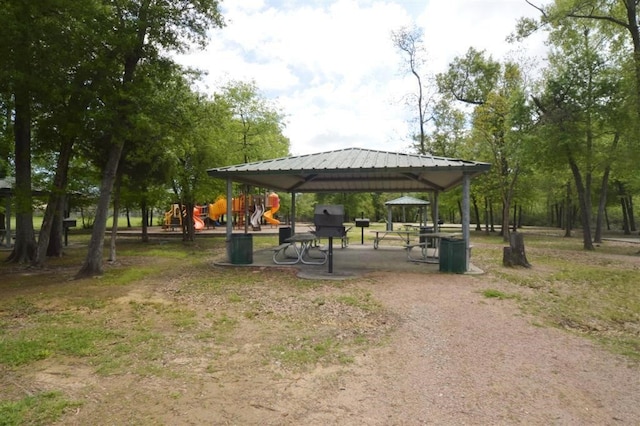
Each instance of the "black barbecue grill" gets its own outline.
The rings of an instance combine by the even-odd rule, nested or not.
[[[364,228],[370,226],[370,220],[371,219],[362,217],[363,218],[355,218],[355,226],[361,228],[361,244],[364,244]]]
[[[314,215],[315,235],[318,237],[326,237],[329,239],[328,258],[328,272],[333,273],[333,264],[332,260],[333,256],[333,237],[341,238],[345,236],[344,215],[344,205],[316,205]]]

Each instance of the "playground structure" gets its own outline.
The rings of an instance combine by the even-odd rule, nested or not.
[[[277,226],[282,223],[274,217],[280,206],[279,196],[271,191],[267,196],[259,195],[250,195],[246,198],[244,194],[232,199],[232,219],[235,227],[245,227],[245,216],[248,216],[248,225],[254,230],[260,230],[262,223],[262,219],[270,225]],[[198,231],[207,228],[219,226],[221,222],[227,213],[227,199],[221,196],[217,198],[215,202],[201,205],[196,205],[193,212],[194,228]],[[165,212],[163,226],[165,230],[173,230],[177,227],[181,227],[183,218],[187,216],[185,209],[178,204],[173,204],[170,210]]]
[[[177,227],[182,227],[182,223],[183,217],[187,217],[185,206],[180,207],[180,204],[174,203],[169,211],[165,212],[164,217],[163,228],[167,230],[169,229],[173,230]],[[193,212],[194,229],[197,231],[204,229],[205,225],[204,221],[201,217],[201,211],[199,207],[195,205]]]

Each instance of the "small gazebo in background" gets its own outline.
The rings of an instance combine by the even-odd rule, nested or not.
[[[393,231],[393,207],[400,207],[403,209],[402,216],[403,221],[407,222],[404,209],[407,207],[418,207],[418,225],[420,228],[427,227],[427,219],[428,217],[427,212],[430,202],[413,197],[408,196],[404,196],[399,198],[385,202],[385,206],[387,206],[387,222],[386,231]],[[436,229],[437,224],[434,224],[434,232]]]

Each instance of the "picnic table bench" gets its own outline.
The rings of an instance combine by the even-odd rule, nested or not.
[[[323,246],[316,245],[317,238],[311,233],[295,234],[289,238],[283,243],[273,248],[273,261],[277,264],[286,264],[290,265],[300,263],[312,265],[320,265],[326,263],[328,256],[328,248]],[[311,249],[316,250],[320,253],[320,257],[315,257],[311,255]]]

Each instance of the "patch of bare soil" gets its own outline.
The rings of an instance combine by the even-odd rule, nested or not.
[[[557,329],[537,326],[532,318],[523,315],[513,300],[486,299],[480,292],[488,286],[499,288],[500,282],[487,283],[487,277],[437,274],[377,273],[337,286],[330,284],[309,290],[301,299],[271,283],[253,290],[257,317],[283,319],[305,315],[320,329],[335,327],[348,333],[359,327],[358,332],[380,339],[353,351],[353,363],[332,363],[303,370],[289,369],[265,355],[265,349],[278,334],[287,333],[286,327],[277,330],[277,321],[264,323],[254,319],[241,322],[227,342],[211,342],[174,335],[175,346],[184,350],[166,349],[160,361],[165,373],[123,374],[99,377],[87,365],[39,365],[29,379],[29,387],[60,389],[84,403],[77,411],[66,415],[61,424],[282,425],[420,425],[424,424],[471,425],[629,425],[640,424],[640,366],[602,349],[590,341]],[[177,280],[162,288],[137,288],[116,301],[124,305],[152,300],[157,309],[186,301],[206,319],[231,307],[226,298],[181,293]],[[331,304],[331,295],[346,291],[369,291],[385,310],[369,317],[356,310]],[[319,306],[317,312],[310,312],[310,306]],[[309,300],[326,302],[310,305]]]

